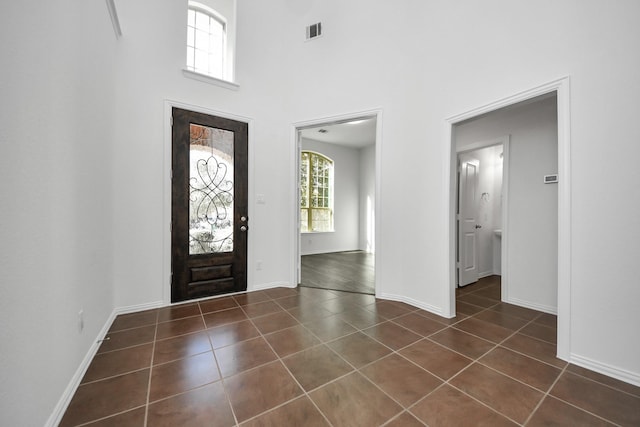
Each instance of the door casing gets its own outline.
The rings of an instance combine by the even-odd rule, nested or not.
[[[445,227],[443,241],[448,242],[448,248],[449,264],[444,266],[443,276],[448,278],[448,299],[443,310],[450,318],[456,315],[455,300],[456,277],[455,244],[456,230],[455,211],[455,168],[457,156],[453,136],[453,128],[455,124],[487,113],[543,95],[555,92],[557,96],[558,110],[558,172],[560,177],[558,191],[558,308],[557,357],[569,361],[571,354],[571,187],[570,112],[570,77],[564,77],[448,118],[445,121],[443,159],[445,179],[443,191],[445,200],[449,201],[445,206],[445,217],[448,218],[449,227]]]

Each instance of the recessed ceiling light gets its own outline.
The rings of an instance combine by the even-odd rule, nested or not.
[[[367,121],[369,119],[358,119],[360,120],[356,120],[349,122],[345,123],[348,124],[353,125],[362,123]]]

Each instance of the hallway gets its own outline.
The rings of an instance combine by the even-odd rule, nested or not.
[[[305,255],[301,257],[301,286],[331,290],[368,294],[375,295],[375,287],[374,254],[361,251],[350,251],[312,255]]]

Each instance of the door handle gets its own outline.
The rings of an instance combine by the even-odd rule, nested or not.
[[[482,228],[482,226],[477,224],[476,223],[475,228],[478,229]]]

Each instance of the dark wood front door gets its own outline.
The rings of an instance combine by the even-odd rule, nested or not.
[[[172,302],[246,290],[248,217],[247,213],[248,197],[248,124],[242,122],[181,109],[173,107],[172,151]]]

